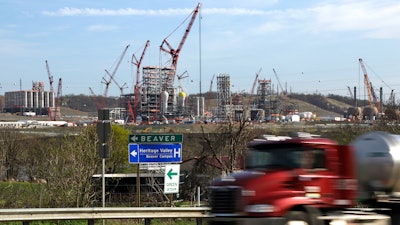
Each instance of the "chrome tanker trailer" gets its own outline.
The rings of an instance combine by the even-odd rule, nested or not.
[[[385,199],[400,198],[400,135],[396,135],[383,132],[371,132],[359,137],[351,143],[355,151],[357,176],[359,185],[358,190],[360,199]]]
[[[376,209],[383,209],[378,211],[387,214],[391,216],[392,224],[400,224],[400,135],[391,134],[384,132],[377,131],[365,134],[359,137],[350,144],[354,148],[356,160],[356,167],[358,183],[358,201],[364,206]]]

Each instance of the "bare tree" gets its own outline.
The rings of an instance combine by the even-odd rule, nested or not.
[[[100,159],[96,147],[96,143],[97,137],[94,128],[90,127],[83,130],[79,136],[65,135],[61,141],[54,139],[49,140],[45,146],[42,146],[40,155],[44,156],[43,160],[36,161],[41,162],[36,173],[37,177],[45,180],[46,186],[50,200],[49,207],[85,207],[92,206],[97,199],[92,177],[98,170]]]
[[[20,147],[21,147],[19,138],[22,136],[15,131],[7,129],[8,130],[2,129],[4,130],[0,130],[0,157],[1,155],[0,162],[0,167],[1,171],[4,171],[4,174],[0,174],[0,177],[4,177],[7,180],[13,179],[17,179],[19,170],[19,158],[18,158]]]
[[[206,130],[204,126],[202,128],[202,132],[203,136],[206,146],[203,151],[202,156],[211,157],[216,160],[224,173],[228,174],[237,169],[239,157],[243,156],[247,141],[252,137],[251,132],[248,128],[249,122],[245,117],[241,117],[239,121],[235,121],[234,122],[232,118],[228,118],[228,123],[219,125],[212,133]]]

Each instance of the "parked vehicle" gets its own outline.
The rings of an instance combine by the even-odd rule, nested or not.
[[[300,222],[304,224],[328,224],[328,222],[349,221],[351,217],[353,223],[376,224],[399,224],[400,180],[400,135],[395,135],[383,132],[372,132],[361,136],[348,145],[339,145],[336,141],[305,133],[298,133],[295,137],[277,136],[267,135],[248,144],[249,150],[244,171],[233,173],[216,179],[210,186],[210,203],[212,217],[208,224],[253,224],[292,224]]]

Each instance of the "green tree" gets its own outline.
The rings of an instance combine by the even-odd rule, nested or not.
[[[116,125],[112,125],[111,134],[109,143],[110,149],[110,155],[109,159],[107,159],[106,163],[107,173],[120,173],[127,172],[128,166],[128,143],[129,143],[128,139],[130,131],[120,126]],[[128,171],[131,172],[133,171]]]

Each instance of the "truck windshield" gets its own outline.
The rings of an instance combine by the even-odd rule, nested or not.
[[[303,150],[299,147],[294,147],[296,148],[290,147],[292,148],[266,149],[250,149],[247,156],[246,163],[246,169],[266,169],[283,168],[281,167],[288,168],[300,168],[301,166],[302,154]]]

